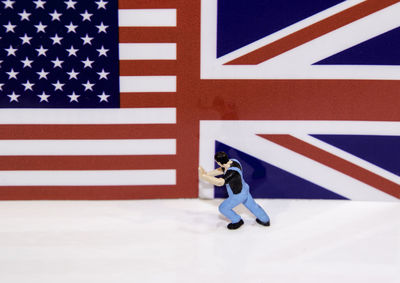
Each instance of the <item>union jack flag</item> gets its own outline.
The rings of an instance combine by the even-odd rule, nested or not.
[[[203,92],[208,94],[209,101],[203,99],[202,103],[216,112],[201,121],[200,163],[213,167],[213,152],[223,150],[241,161],[245,168],[245,176],[255,197],[378,200],[397,200],[400,196],[400,168],[399,164],[400,125],[393,101],[398,102],[398,91],[400,75],[400,1],[246,1],[227,0],[211,1],[203,0],[202,5],[201,78],[209,81],[209,86],[205,86]],[[200,195],[207,198],[226,197],[225,191],[200,183]]]

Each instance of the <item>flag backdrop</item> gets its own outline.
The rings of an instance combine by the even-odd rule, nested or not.
[[[397,200],[400,195],[400,98],[399,94],[400,66],[400,3],[394,0],[264,1],[216,0],[159,0],[17,1],[5,0],[0,5],[0,199],[118,199],[198,197],[221,197],[225,192],[198,182],[197,167],[199,162],[209,170],[214,167],[213,158],[215,151],[222,150],[241,160],[253,194],[257,197],[283,198]]]

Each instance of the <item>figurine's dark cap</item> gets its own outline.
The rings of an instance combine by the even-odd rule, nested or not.
[[[229,158],[227,154],[225,152],[221,151],[219,152],[217,152],[214,157],[215,161],[216,161],[222,164],[225,164],[229,162]]]

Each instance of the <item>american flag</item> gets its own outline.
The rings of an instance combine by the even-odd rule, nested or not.
[[[60,0],[16,1],[7,0],[0,3],[0,108],[0,199],[97,199],[174,196],[176,185],[176,109],[169,99],[176,90],[176,75],[170,72],[165,76],[162,69],[154,70],[148,66],[152,64],[169,65],[176,60],[176,45],[175,41],[161,43],[151,39],[155,29],[158,34],[168,33],[176,27],[176,7],[156,9],[148,1],[149,9],[142,9],[140,1],[121,1],[118,8],[118,1],[112,0],[64,1]]]

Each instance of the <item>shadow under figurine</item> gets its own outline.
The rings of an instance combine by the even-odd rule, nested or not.
[[[232,222],[226,226],[231,230],[240,228],[244,223],[240,216],[232,209],[242,203],[250,212],[256,216],[257,223],[264,226],[270,226],[270,221],[269,217],[262,207],[257,204],[252,197],[249,191],[249,186],[243,179],[242,167],[239,161],[235,159],[230,159],[226,153],[221,151],[216,153],[214,158],[216,162],[220,167],[212,171],[207,172],[200,166],[198,170],[200,179],[217,186],[221,186],[226,185],[228,194],[228,198],[222,202],[219,208],[220,212]],[[216,176],[224,175],[220,177],[216,177]]]

